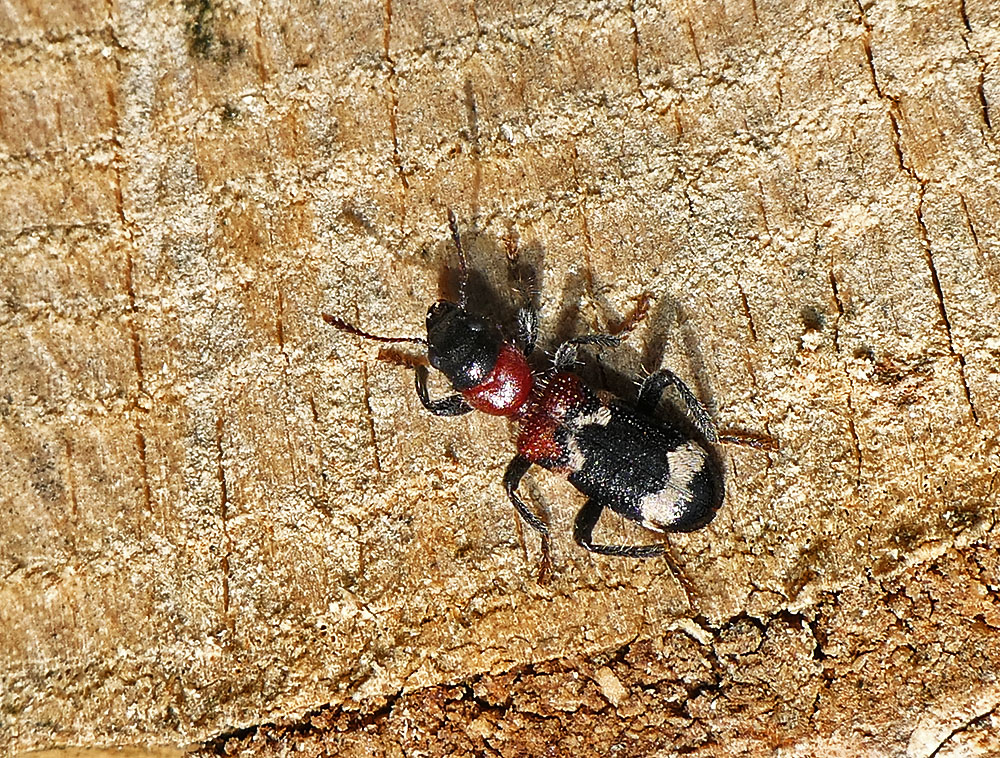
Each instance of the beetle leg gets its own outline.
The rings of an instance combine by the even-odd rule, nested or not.
[[[548,527],[536,514],[532,512],[516,493],[517,488],[521,480],[532,464],[528,459],[520,455],[516,455],[511,461],[506,470],[504,477],[504,487],[513,505],[522,518],[536,531],[543,535],[548,535]]]
[[[460,394],[456,394],[433,400],[430,399],[427,386],[428,373],[425,366],[417,366],[415,370],[415,384],[417,393],[424,407],[433,414],[439,416],[455,416],[470,412],[474,409],[468,404]]]
[[[538,312],[532,308],[525,308],[519,310],[517,316],[517,342],[525,356],[529,355],[533,352],[536,345],[538,334],[538,325],[539,321]]]
[[[555,371],[571,371],[576,362],[577,346],[590,344],[602,347],[612,347],[617,346],[622,342],[621,338],[607,334],[594,334],[574,338],[564,341],[557,349],[553,361]]]
[[[670,370],[664,369],[648,376],[641,385],[637,401],[636,408],[639,412],[649,415],[653,415],[664,390],[668,385],[674,387],[685,406],[688,413],[697,428],[704,436],[707,441],[714,443],[719,441],[719,436],[714,422],[704,406],[681,379]]]
[[[598,545],[592,543],[592,532],[604,508],[602,504],[593,499],[589,499],[577,514],[574,527],[574,539],[582,547],[592,552],[604,555],[639,558],[662,556],[666,549],[664,545],[658,544],[635,546]]]

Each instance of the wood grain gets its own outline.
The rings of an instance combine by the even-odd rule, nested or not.
[[[996,104],[1000,102],[1000,13],[991,2],[594,2],[148,2],[93,4],[15,0],[0,11],[0,651],[0,754],[60,746],[191,745],[265,752],[265,744],[375,754],[619,754],[772,755],[778,747],[816,755],[986,755],[998,751],[997,544],[1000,383],[1000,197]],[[632,376],[666,365],[687,378],[724,427],[776,436],[780,450],[726,449],[727,501],[709,529],[670,539],[694,595],[693,608],[665,561],[625,562],[586,555],[569,539],[578,496],[564,481],[538,473],[528,489],[555,532],[552,582],[538,582],[539,544],[517,524],[500,482],[513,449],[505,422],[480,416],[444,421],[423,414],[406,368],[321,322],[324,310],[378,334],[417,335],[454,262],[445,209],[456,209],[480,290],[509,305],[535,293],[546,351],[562,338],[622,322],[648,292],[651,312],[626,343],[583,370],[627,394]],[[598,528],[612,541],[644,538],[609,517]]]

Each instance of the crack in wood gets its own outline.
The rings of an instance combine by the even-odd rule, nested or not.
[[[978,413],[975,407],[968,382],[966,360],[964,354],[955,347],[951,323],[946,306],[942,287],[931,247],[929,233],[923,218],[923,205],[926,188],[921,182],[918,197],[916,214],[922,245],[929,270],[939,312],[945,331],[950,354],[959,361],[959,372],[966,400],[969,407],[974,424],[978,427],[980,423]]]
[[[741,282],[737,281],[737,285],[740,295],[743,313],[746,319],[750,334],[753,342],[758,342],[758,334],[753,316],[749,306],[748,298]]]
[[[366,413],[366,417],[376,470],[380,473],[383,473],[382,465],[376,433],[374,414],[371,403],[371,394],[367,369],[366,364],[362,361],[359,365],[361,374],[363,391]]]
[[[958,193],[959,200],[976,253],[977,259],[995,294],[1000,294],[1000,272],[981,243],[977,232],[964,194]]]
[[[120,132],[117,97],[113,88],[109,85],[106,94],[113,119],[111,142],[114,156],[111,162],[116,212],[128,243],[124,245],[124,272],[127,303],[126,315],[132,350],[133,365],[136,373],[136,394],[130,405],[132,410],[145,410],[138,399],[146,394],[141,339],[136,322],[137,300],[134,282],[134,263],[132,253],[132,244],[136,238],[124,208],[122,185],[122,166],[125,162],[121,153],[122,149],[118,136]],[[148,471],[146,438],[139,416],[131,413],[134,428],[143,496],[144,507],[147,514],[152,514],[151,490]],[[116,53],[115,65],[121,75],[121,61]]]
[[[933,758],[939,754],[941,750],[954,740],[958,736],[977,728],[982,727],[988,729],[994,717],[1000,710],[997,706],[983,713],[976,715],[953,728],[947,735],[944,735],[940,742],[933,751],[927,754],[927,758]]]
[[[975,60],[978,65],[979,73],[976,89],[981,108],[982,118],[988,130],[992,130],[992,126],[988,102],[985,91],[985,78],[986,64],[981,54],[971,47],[967,34],[963,33],[961,37],[967,51]],[[966,0],[960,0],[959,9],[962,22],[967,32],[971,34],[972,30],[966,7]]]
[[[865,31],[862,41],[876,94],[888,103],[887,110],[894,136],[893,145],[901,170],[908,175],[917,183],[918,193],[916,217],[921,244],[929,271],[938,309],[945,331],[950,354],[958,361],[960,377],[965,397],[974,423],[977,427],[980,425],[978,413],[975,407],[967,377],[966,360],[964,354],[956,349],[950,319],[948,315],[941,284],[931,245],[929,232],[923,217],[923,204],[929,182],[921,177],[913,166],[907,165],[902,147],[902,137],[899,122],[900,110],[899,99],[883,91],[879,83],[870,41],[873,29],[860,2],[856,2]]]
[[[264,61],[264,34],[262,29],[260,13],[257,13],[255,21],[255,37],[254,42],[257,73],[263,85],[267,85],[270,79]]]
[[[275,323],[276,334],[279,350],[285,361],[286,366],[283,372],[287,378],[287,370],[291,365],[291,361],[286,349],[284,334],[284,320],[283,316],[284,306],[284,300],[283,293],[279,290],[277,294],[277,307]]]
[[[228,515],[229,503],[228,488],[225,474],[223,444],[224,420],[224,412],[220,409],[216,418],[216,460],[217,468],[216,472],[220,495],[219,502],[221,529],[223,537],[223,554],[219,564],[222,578],[222,595],[223,613],[226,618],[227,626],[231,634],[235,631],[235,619],[230,616],[230,560],[233,550],[233,541],[228,528]]]
[[[644,103],[648,105],[648,100],[643,89],[639,62],[640,58],[639,54],[641,43],[640,35],[636,19],[635,0],[630,0],[628,8],[631,29],[632,45],[631,58],[632,72],[635,78],[637,90]]]
[[[860,441],[855,421],[856,413],[853,400],[854,384],[845,364],[845,374],[848,386],[848,391],[846,400],[848,425],[852,441],[852,447],[856,464],[856,488],[860,488],[863,477],[863,458]],[[838,315],[834,327],[834,342],[835,352],[839,355],[841,351],[839,339],[839,330],[840,322],[844,315],[844,307],[839,291],[839,285],[831,262],[831,266],[829,274],[829,279]]]
[[[698,47],[697,41],[694,29],[690,19],[685,19],[685,23],[689,35],[691,47],[698,65],[699,69],[704,69],[704,67]]]
[[[775,236],[771,229],[769,220],[764,201],[765,194],[762,182],[759,178],[757,182],[758,188],[758,194],[756,198],[762,221],[765,232],[769,239]],[[749,125],[744,121],[745,126],[749,131]]]
[[[864,28],[864,34],[861,40],[869,70],[872,83],[878,98],[888,103],[887,112],[893,134],[893,146],[900,169],[913,177],[917,178],[914,170],[907,165],[902,147],[902,140],[899,122],[900,112],[898,99],[886,93],[879,83],[878,75],[871,43],[873,28],[861,3],[857,1],[857,5],[860,15],[860,22]]]
[[[849,389],[846,400],[848,425],[851,436],[852,444],[852,450],[854,454],[856,466],[856,488],[860,489],[861,484],[863,477],[863,459],[860,442],[856,424],[854,420],[856,412],[853,401],[853,383],[848,375],[848,385]]]
[[[839,291],[839,286],[831,262],[831,268],[829,274],[829,279],[832,291],[838,314],[838,318],[834,324],[834,330],[833,337],[835,352],[840,353],[839,330],[840,322],[844,315],[844,306]]]

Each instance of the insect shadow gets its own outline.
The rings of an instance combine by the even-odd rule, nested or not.
[[[684,319],[680,305],[670,297],[653,298],[646,292],[637,299],[631,313],[621,314],[605,297],[593,295],[592,272],[570,271],[563,280],[552,330],[543,329],[542,349],[596,333],[624,338],[619,346],[584,346],[577,354],[571,370],[601,395],[636,408],[640,383],[635,377],[644,378],[659,371],[671,333],[678,331]],[[526,307],[538,311],[538,284],[545,257],[541,247],[522,249],[508,237],[500,241],[472,232],[461,235],[461,243],[465,249],[467,271],[453,265],[441,268],[439,288],[444,298],[456,300],[464,286],[471,309],[496,320],[511,338],[519,311]],[[653,418],[680,432],[684,438],[697,441],[707,454],[705,469],[712,482],[706,489],[705,517],[678,531],[691,531],[707,524],[721,505],[724,496],[722,456],[688,412],[681,410],[691,403],[668,386],[656,405]],[[533,372],[541,378],[555,370],[552,353],[536,350],[530,360]],[[594,328],[582,324],[583,303],[589,300],[597,309],[599,323]],[[534,502],[549,512],[537,486],[531,487]],[[645,321],[643,341],[628,334]],[[500,284],[497,262],[506,260],[504,284]],[[548,538],[543,534],[543,563],[548,561]],[[698,349],[691,338],[684,340],[687,352]],[[700,352],[695,352],[697,366],[702,366]],[[455,257],[449,246],[443,252]]]
[[[713,443],[724,441],[703,404],[674,372],[662,368],[644,377],[638,391],[619,369],[600,361],[598,379],[585,380],[586,359],[599,349],[621,348],[623,338],[649,316],[650,300],[646,294],[637,301],[634,311],[605,330],[568,336],[569,326],[575,326],[586,287],[576,274],[566,278],[554,337],[562,339],[549,364],[541,366],[535,348],[538,336],[537,269],[528,258],[522,260],[516,241],[505,242],[508,284],[513,277],[523,289],[521,300],[499,297],[478,250],[483,239],[493,260],[501,260],[498,247],[479,235],[462,235],[454,214],[449,211],[449,225],[460,268],[446,267],[439,283],[444,296],[429,307],[426,320],[427,338],[373,334],[332,314],[321,314],[326,323],[355,336],[378,342],[422,344],[426,349],[427,362],[450,381],[452,394],[432,398],[426,365],[415,365],[415,388],[424,408],[435,416],[448,417],[478,411],[511,419],[518,425],[517,451],[504,473],[504,487],[519,516],[542,537],[543,561],[548,556],[549,525],[518,496],[518,485],[533,465],[562,474],[588,499],[577,513],[572,534],[577,544],[595,554],[634,558],[668,558],[669,543],[627,545],[598,543],[591,536],[605,508],[658,533],[693,531],[712,521],[723,497],[722,469]],[[665,391],[676,394],[687,413],[668,420],[660,410]],[[642,354],[639,361],[659,365],[665,342]],[[654,319],[664,318],[668,310],[654,311]]]

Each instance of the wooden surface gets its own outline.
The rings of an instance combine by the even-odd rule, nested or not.
[[[80,4],[66,0],[15,0],[0,7],[0,715],[0,753],[64,746],[202,746],[265,754],[275,747],[360,754],[747,755],[990,755],[1000,750],[1000,567],[997,563],[1000,381],[1000,183],[997,160],[1000,89],[1000,10],[986,0],[906,4],[890,2],[440,3],[213,2]],[[631,562],[588,556],[568,536],[580,497],[560,478],[536,473],[527,489],[554,531],[552,581],[540,583],[538,541],[518,524],[500,482],[513,448],[505,421],[477,416],[441,421],[422,412],[409,372],[319,320],[325,310],[385,334],[417,334],[454,257],[444,220],[446,207],[457,211],[474,268],[502,302],[537,289],[543,344],[621,323],[644,292],[654,297],[649,319],[591,372],[626,393],[632,376],[667,365],[689,380],[723,426],[775,435],[780,451],[724,450],[728,498],[710,528],[670,539],[694,603],[662,560]],[[599,527],[610,541],[646,537],[608,516]]]

